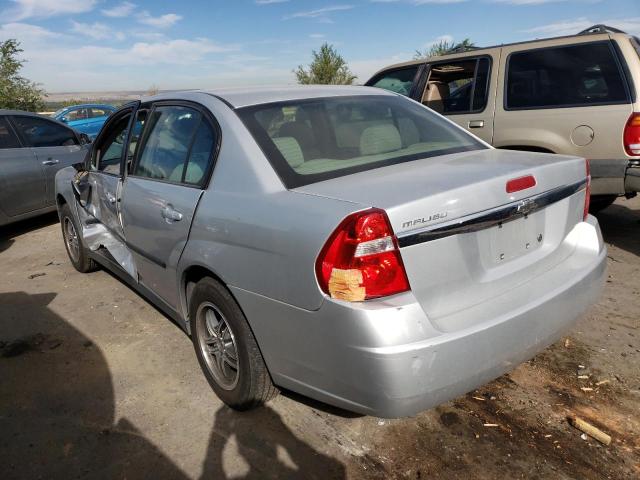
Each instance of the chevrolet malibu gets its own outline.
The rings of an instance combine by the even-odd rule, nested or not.
[[[600,294],[605,274],[606,251],[596,219],[588,214],[590,177],[588,162],[581,158],[495,149],[427,108],[400,95],[365,87],[301,87],[164,94],[126,105],[109,118],[83,164],[62,170],[56,177],[58,211],[69,260],[80,273],[102,266],[112,271],[179,324],[193,341],[197,358],[213,390],[227,405],[240,410],[261,405],[283,388],[359,413],[388,417],[412,415],[482,385],[523,362],[559,338]]]

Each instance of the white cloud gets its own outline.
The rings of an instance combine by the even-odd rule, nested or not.
[[[313,39],[320,39],[325,37],[325,35],[324,34],[316,33],[312,33],[314,34],[309,34],[309,37]]]
[[[349,10],[353,9],[355,7],[352,5],[334,5],[313,10],[303,11],[298,12],[288,15],[284,17],[285,20],[297,18],[312,18],[317,19],[321,21],[330,22],[329,14],[335,12]]]
[[[116,18],[127,17],[135,10],[137,6],[131,2],[125,1],[111,8],[101,10],[102,14],[108,17]]]
[[[280,3],[284,3],[289,1],[291,0],[255,0],[255,3],[258,5],[267,5]]]
[[[4,11],[0,16],[15,21],[24,20],[30,18],[44,18],[66,14],[76,14],[91,11],[94,7],[97,0],[11,0],[13,6]]]
[[[569,35],[573,35],[594,25],[600,23],[613,27],[634,35],[640,35],[640,17],[632,17],[624,19],[615,19],[595,20],[584,17],[580,18],[565,20],[524,30],[524,32],[534,34],[536,38],[545,37],[560,36]]]
[[[112,30],[109,26],[99,22],[95,22],[91,24],[78,22],[71,20],[72,27],[71,28],[71,32],[86,37],[98,40],[109,39],[123,40],[125,37],[124,33]]]
[[[452,43],[454,39],[451,35],[446,34],[436,37],[435,39],[431,40],[424,44],[424,49],[428,49],[437,44],[441,42],[445,42]]]
[[[140,23],[158,28],[166,28],[170,27],[182,19],[183,17],[174,13],[165,14],[155,17],[150,15],[148,11],[145,11],[140,14],[138,20]]]
[[[399,53],[391,56],[369,59],[363,59],[349,60],[348,63],[350,69],[358,78],[356,83],[363,84],[375,73],[383,68],[392,64],[403,62],[411,59],[411,53]]]
[[[23,46],[33,44],[45,40],[62,36],[55,32],[51,31],[39,26],[23,23],[16,22],[0,25],[0,41],[12,38],[17,39],[21,42]]]

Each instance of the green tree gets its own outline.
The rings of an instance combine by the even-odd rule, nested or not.
[[[44,105],[43,98],[47,95],[37,84],[21,76],[20,71],[25,63],[16,57],[23,51],[20,47],[20,43],[14,39],[9,39],[0,43],[0,108],[7,109],[13,109],[31,111],[38,111],[43,109]]]
[[[327,43],[325,43],[320,47],[320,51],[312,51],[313,60],[309,65],[308,70],[301,66],[294,70],[298,84],[319,84],[342,85],[351,85],[357,77],[350,71],[346,62],[338,53],[335,48]]]
[[[476,48],[475,44],[468,38],[465,38],[464,40],[456,44],[456,43],[443,39],[432,45],[429,49],[423,51],[415,50],[414,59],[419,59],[440,56],[447,54],[454,50],[462,52]]]

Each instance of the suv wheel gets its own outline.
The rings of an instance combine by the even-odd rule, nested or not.
[[[96,270],[98,267],[95,261],[88,257],[86,248],[83,243],[81,236],[79,234],[80,230],[74,217],[71,212],[70,207],[65,203],[60,209],[59,213],[64,243],[70,260],[75,269],[82,273],[87,273]]]
[[[203,278],[194,288],[190,301],[189,310],[191,322],[191,335],[197,357],[203,371],[212,388],[221,400],[230,407],[239,410],[247,410],[261,405],[277,395],[278,391],[272,382],[254,336],[240,308],[225,287],[211,278]]]

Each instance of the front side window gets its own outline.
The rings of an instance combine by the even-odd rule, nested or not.
[[[110,125],[103,135],[100,136],[95,147],[95,155],[91,169],[114,175],[120,175],[120,165],[128,128],[131,116],[129,113],[120,118],[114,123]]]
[[[111,113],[111,111],[105,108],[101,108],[93,107],[89,109],[90,111],[90,116],[91,118],[95,118],[109,116]]]
[[[627,93],[622,75],[614,56],[612,47],[608,41],[604,42],[540,49],[510,54],[508,65],[505,105],[507,109],[519,109],[564,107],[624,103],[628,102]]]
[[[145,130],[133,175],[178,183],[198,184],[202,182],[210,154],[201,166],[204,149],[209,155],[212,151],[211,142],[207,141],[207,135],[203,130],[202,123],[206,121],[198,111],[184,106],[158,106],[150,113]]]
[[[43,118],[27,116],[14,116],[13,121],[20,134],[29,147],[49,147],[78,145],[78,140],[72,130],[55,122]]]
[[[20,148],[20,143],[18,139],[12,130],[6,118],[0,117],[0,149]]]
[[[439,113],[448,114],[477,112],[484,109],[487,103],[490,62],[487,57],[431,64],[427,85],[423,94],[422,103]]]
[[[407,96],[409,95],[414,83],[415,78],[419,67],[419,65],[415,65],[411,67],[392,70],[381,73],[367,83],[367,86],[377,87]]]
[[[292,188],[357,172],[440,155],[486,148],[472,136],[445,121],[427,109],[401,96],[387,95],[333,97],[266,104],[239,109],[239,115],[264,152],[268,159],[287,187]]]

